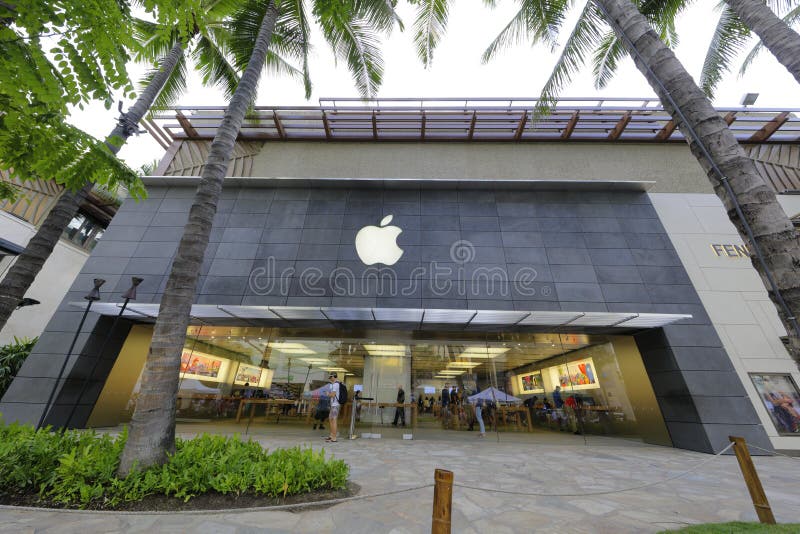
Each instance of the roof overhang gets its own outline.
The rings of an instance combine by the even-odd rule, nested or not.
[[[23,247],[5,239],[0,238],[0,255],[19,255],[24,251],[24,247]]]
[[[445,189],[468,190],[505,190],[546,191],[550,190],[591,191],[636,191],[641,192],[649,190],[656,182],[652,181],[594,180],[537,180],[515,179],[456,179],[402,178],[334,178],[260,177],[225,177],[226,186],[241,187],[284,188],[349,188],[378,189],[419,189],[430,190]],[[146,186],[177,186],[196,187],[200,182],[201,176],[143,176],[142,180]]]
[[[355,328],[466,331],[552,331],[596,332],[612,330],[618,333],[661,327],[691,317],[687,314],[672,314],[621,312],[518,311],[496,310],[318,307],[217,305],[194,304],[191,310],[191,323],[220,325],[331,328]],[[122,316],[142,322],[154,322],[159,312],[159,304],[129,303]],[[117,316],[124,304],[95,302],[91,310],[103,315]],[[72,307],[85,308],[86,302],[70,302]]]

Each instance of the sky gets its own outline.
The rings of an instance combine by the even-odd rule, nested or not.
[[[447,97],[470,97],[517,98],[538,96],[558,57],[560,49],[554,52],[541,45],[519,44],[504,51],[488,64],[482,64],[480,57],[486,47],[512,17],[516,7],[516,3],[502,2],[494,9],[487,8],[481,0],[452,2],[447,32],[435,53],[432,66],[426,70],[416,56],[412,31],[414,12],[406,3],[400,3],[398,10],[406,28],[404,33],[396,29],[384,42],[384,81],[377,96],[381,98],[414,97],[436,98]],[[282,106],[291,105],[317,105],[320,98],[359,97],[345,63],[338,64],[318,31],[313,31],[311,39],[313,50],[309,61],[314,94],[306,101],[301,82],[269,74],[261,79],[256,105]],[[783,67],[765,50],[743,78],[731,72],[719,86],[714,104],[721,107],[738,106],[744,93],[753,92],[760,94],[755,107],[789,108],[798,106],[800,87]],[[675,52],[689,72],[698,80],[707,47],[718,19],[717,1],[701,0],[685,11],[677,22],[680,42]],[[602,91],[594,88],[589,64],[573,81],[561,96],[590,97],[656,97],[630,59],[626,59],[614,80]],[[71,122],[100,139],[109,133],[117,115],[115,105],[109,112],[98,102],[72,114]],[[119,156],[134,169],[161,158],[163,149],[145,133],[128,141]],[[221,92],[213,88],[204,88],[196,76],[192,76],[180,105],[223,105],[225,101]],[[563,44],[578,13],[575,8],[558,43]],[[133,64],[130,69],[131,77],[139,79],[147,67]],[[125,108],[133,103],[125,100]]]

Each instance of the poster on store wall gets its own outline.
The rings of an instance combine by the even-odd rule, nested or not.
[[[593,362],[591,358],[578,360],[550,368],[551,378],[554,384],[558,385],[563,389],[567,390],[592,389],[600,387]]]
[[[761,399],[768,411],[771,419],[779,434],[792,435],[800,435],[800,392],[789,374],[750,374],[751,378]]]
[[[241,385],[247,383],[251,385],[259,385],[262,375],[262,368],[243,364],[240,364],[237,370],[237,373],[235,377],[235,383]]]
[[[537,371],[535,372],[519,375],[520,392],[523,394],[530,393],[540,393],[544,392],[544,386],[541,371]]]
[[[182,352],[180,370],[182,374],[192,375],[209,379],[217,379],[221,371],[223,360],[212,357],[201,353],[186,350]]]

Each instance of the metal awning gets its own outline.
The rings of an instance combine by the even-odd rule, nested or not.
[[[239,140],[276,141],[308,140],[317,141],[405,141],[522,142],[529,141],[568,142],[598,142],[677,143],[686,141],[675,121],[656,98],[607,98],[563,97],[545,114],[536,116],[538,98],[456,98],[383,98],[368,100],[357,98],[322,98],[317,106],[254,106],[245,118],[239,134]],[[797,143],[800,139],[800,119],[795,108],[732,107],[716,109],[739,142],[758,144],[770,142]],[[157,113],[141,124],[166,151],[172,142],[180,140],[212,140],[223,119],[225,105],[210,106],[178,106]]]
[[[0,255],[18,255],[22,253],[25,248],[5,239],[0,238]]]
[[[191,324],[292,327],[401,329],[424,330],[507,331],[568,330],[577,332],[613,330],[619,332],[659,327],[693,317],[689,314],[674,314],[623,312],[518,311],[498,310],[321,307],[213,305],[195,304],[191,310]],[[153,322],[158,316],[159,304],[129,303],[122,316],[142,322]],[[92,311],[103,315],[114,316],[119,314],[123,303],[94,302]],[[71,306],[84,309],[86,302],[70,302]]]

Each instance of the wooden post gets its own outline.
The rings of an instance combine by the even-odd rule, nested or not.
[[[453,472],[441,469],[436,469],[434,477],[435,482],[431,534],[451,534],[451,529],[452,490],[453,480]]]
[[[729,436],[729,440],[734,444],[733,448],[758,517],[761,523],[770,524],[777,524],[774,516],[752,460],[744,438],[739,437]]]

